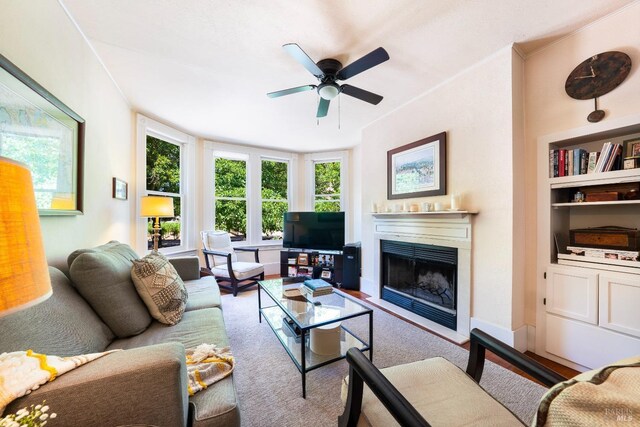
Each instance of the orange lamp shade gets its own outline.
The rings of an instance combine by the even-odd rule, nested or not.
[[[174,213],[173,198],[169,197],[153,196],[143,196],[141,199],[141,205],[140,216],[145,217],[173,217]]]
[[[34,194],[30,171],[22,164],[0,156],[0,236],[0,305],[0,316],[4,316],[43,301],[53,294],[41,235],[40,224]]]

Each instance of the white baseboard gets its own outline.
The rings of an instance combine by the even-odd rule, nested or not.
[[[535,347],[536,327],[533,325],[527,325],[527,350],[531,352],[535,353],[536,345]]]
[[[371,279],[363,277],[361,277],[361,284],[360,291],[369,295],[375,298],[379,298],[379,289],[376,283]]]
[[[280,273],[280,265],[279,261],[274,263],[265,263],[264,266],[265,271],[265,275],[279,275]]]
[[[528,331],[527,324],[513,331],[507,328],[476,318],[472,317],[470,323],[471,329],[476,328],[480,329],[490,335],[521,352],[527,351],[528,346]]]

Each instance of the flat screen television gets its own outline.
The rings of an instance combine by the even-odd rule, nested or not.
[[[284,215],[283,247],[288,248],[326,250],[342,250],[345,242],[345,217],[344,212],[286,212]]]

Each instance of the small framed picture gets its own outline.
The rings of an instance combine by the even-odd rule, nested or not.
[[[329,270],[323,270],[321,273],[320,277],[323,279],[331,279],[331,271]]]
[[[634,157],[640,157],[640,138],[636,138],[632,139],[623,141],[623,152],[625,158]]]
[[[301,265],[308,265],[309,263],[309,258],[307,253],[302,253],[298,255],[298,264]]]
[[[112,185],[112,197],[116,199],[124,200],[128,200],[128,184],[124,181],[113,176]]]
[[[297,259],[295,258],[288,258],[288,264],[291,265],[296,265],[296,263]]]
[[[291,277],[296,277],[298,271],[296,267],[290,267],[292,266],[288,267],[288,276]]]

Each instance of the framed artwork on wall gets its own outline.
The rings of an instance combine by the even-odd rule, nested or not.
[[[388,199],[399,199],[442,195],[446,194],[446,131],[394,149],[387,152],[387,195]]]
[[[26,164],[31,171],[37,207],[40,215],[75,215],[82,214],[83,204],[83,156],[85,122],[82,118],[22,71],[5,57],[0,54],[0,155]]]
[[[640,138],[634,138],[627,140],[623,141],[623,157],[627,158],[630,157],[640,157]]]
[[[127,200],[128,196],[128,184],[124,181],[113,176],[112,183],[112,197],[116,199]]]

